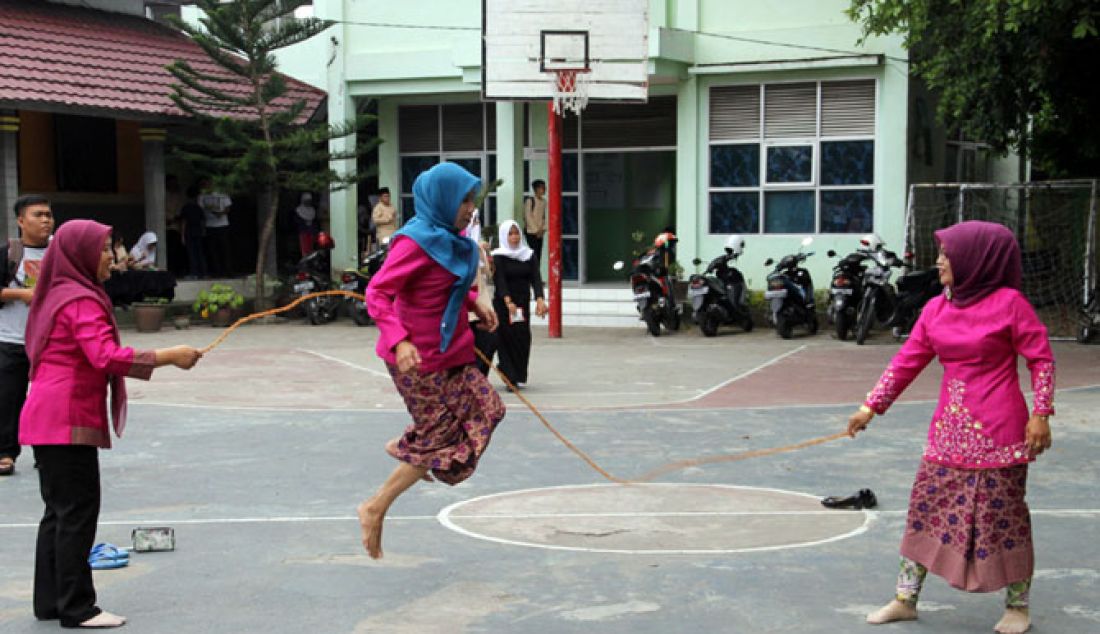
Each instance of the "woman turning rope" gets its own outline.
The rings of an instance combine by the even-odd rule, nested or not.
[[[471,289],[479,264],[478,245],[458,233],[469,224],[479,180],[454,163],[441,163],[418,176],[413,187],[416,216],[394,235],[386,262],[367,288],[367,306],[381,330],[376,352],[385,362],[413,420],[402,435],[386,444],[386,451],[400,462],[376,494],[357,507],[365,547],[372,559],[382,557],[381,539],[384,517],[392,502],[419,479],[430,480],[429,471],[437,480],[453,486],[471,476],[506,408],[475,364],[474,337],[467,320],[467,310],[475,313],[485,329],[496,330],[497,318],[491,307],[477,301]]]
[[[28,317],[26,340],[30,366],[31,388],[21,415],[20,443],[33,446],[45,511],[38,530],[33,597],[34,615],[40,620],[59,620],[62,627],[105,628],[122,626],[127,620],[96,607],[96,594],[88,558],[95,538],[100,505],[99,448],[111,448],[106,402],[110,388],[111,417],[116,434],[122,435],[126,414],[125,376],[148,380],[156,367],[171,365],[190,370],[202,356],[200,351],[188,346],[139,351],[121,346],[109,299],[101,283],[109,277],[113,257],[109,227],[89,220],[70,220],[58,230],[44,259]]]
[[[941,249],[937,264],[946,292],[926,305],[906,344],[898,352],[862,406],[849,420],[848,431],[853,436],[867,426],[874,414],[882,414],[932,359],[938,356],[944,369],[941,392],[911,495],[905,531],[901,545],[901,567],[895,600],[866,618],[872,624],[917,619],[917,598],[928,570],[934,572],[956,588],[970,592],[991,592],[1007,587],[1006,611],[994,629],[1003,634],[1017,634],[1029,630],[1028,598],[1033,570],[1033,550],[1029,512],[1025,499],[1028,463],[1052,445],[1048,417],[1053,413],[1054,361],[1045,328],[1020,290],[1022,272],[1021,255],[1013,232],[998,224],[970,220],[935,233]],[[1017,374],[1017,355],[1026,358],[1035,395],[1030,417]]]

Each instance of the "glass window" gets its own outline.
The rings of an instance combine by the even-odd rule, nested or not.
[[[823,190],[821,194],[820,233],[865,233],[873,230],[873,191],[869,189],[861,190]]]
[[[821,185],[868,185],[873,183],[874,151],[874,142],[869,140],[863,141],[838,141],[821,143]]]
[[[482,220],[482,228],[497,225],[497,198],[494,196],[490,196],[485,203],[486,208]],[[483,240],[491,237],[483,233]]]
[[[808,183],[812,181],[813,147],[809,145],[794,145],[790,146],[771,146],[767,148],[767,162],[766,171],[768,183]]]
[[[578,196],[564,195],[562,198],[562,233],[565,235],[575,235],[579,234],[579,219],[578,211],[579,205]]]
[[[482,170],[481,167],[482,162],[480,158],[449,158],[446,160],[462,167],[480,179]]]
[[[401,196],[399,213],[401,218],[401,224],[403,224],[412,218],[415,214],[413,198],[410,194],[410,196]]]
[[[562,158],[562,192],[579,192],[579,162],[577,153],[563,153]]]
[[[567,280],[579,280],[579,239],[575,238],[564,238],[562,241],[562,279]]]
[[[739,144],[737,145],[716,145],[711,147],[711,187],[754,187],[759,186],[760,157],[760,144]]]
[[[401,158],[402,193],[411,193],[414,181],[419,174],[439,162],[439,156],[405,156]]]
[[[759,193],[755,192],[716,192],[710,194],[710,233],[759,233]]]
[[[813,233],[815,229],[815,191],[771,191],[765,193],[765,233]]]

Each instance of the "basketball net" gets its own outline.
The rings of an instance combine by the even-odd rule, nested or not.
[[[551,72],[553,87],[553,102],[555,114],[562,115],[564,110],[568,109],[579,115],[586,106],[588,101],[588,87],[589,69],[562,69]]]

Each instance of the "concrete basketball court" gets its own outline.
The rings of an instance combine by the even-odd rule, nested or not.
[[[364,554],[353,509],[394,467],[381,448],[408,420],[372,347],[378,332],[341,322],[315,328],[296,323],[244,327],[189,374],[166,368],[149,383],[132,382],[127,436],[101,457],[104,498],[98,540],[125,545],[136,526],[173,526],[177,551],[134,555],[129,568],[95,573],[101,606],[131,618],[125,631],[144,632],[988,632],[1002,610],[1000,595],[965,595],[930,577],[919,622],[870,628],[862,616],[891,597],[906,503],[937,388],[938,369],[931,366],[901,402],[860,437],[744,461],[708,464],[666,474],[654,485],[612,486],[560,444],[513,395],[503,395],[510,409],[475,477],[456,487],[420,483],[394,505],[384,533],[385,557],[376,563]],[[629,479],[676,461],[791,444],[838,431],[898,345],[881,334],[862,348],[821,335],[782,341],[769,330],[704,339],[695,330],[653,340],[640,331],[572,328],[561,341],[536,333],[529,397],[562,432],[611,473]],[[1096,589],[1100,576],[1095,537],[1100,531],[1097,407],[1100,403],[1100,348],[1056,342],[1059,376],[1054,448],[1031,469],[1029,499],[1035,520],[1037,571],[1032,597],[1035,632],[1100,632]],[[35,529],[42,507],[29,451],[12,478],[0,479],[0,630],[13,633],[54,631],[56,624],[35,622],[30,605]],[[209,343],[217,331],[195,328],[149,335],[125,332],[126,343],[140,347]],[[864,486],[876,491],[881,508],[870,512],[824,510],[816,501],[824,495],[847,495]]]

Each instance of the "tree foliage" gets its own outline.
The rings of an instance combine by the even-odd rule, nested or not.
[[[1100,3],[1092,0],[851,0],[848,15],[862,25],[864,36],[902,33],[911,58],[912,72],[940,95],[938,111],[941,121],[950,127],[957,126],[967,137],[989,143],[997,151],[1016,150],[1032,158],[1034,166],[1049,176],[1100,176],[1100,128],[1093,120],[1100,104]]]
[[[345,152],[330,152],[329,142],[361,130],[374,118],[367,115],[331,125],[306,121],[306,101],[289,99],[286,79],[278,72],[274,52],[318,35],[333,24],[329,21],[313,18],[294,18],[294,11],[309,0],[198,0],[196,4],[204,13],[200,28],[177,20],[174,24],[201,48],[217,68],[216,72],[201,71],[184,60],[176,60],[166,68],[176,78],[170,97],[180,109],[208,126],[209,136],[183,140],[174,149],[176,154],[210,177],[218,188],[237,193],[265,193],[267,204],[257,252],[257,299],[263,296],[266,253],[274,230],[281,189],[310,191],[345,188],[371,175],[367,172],[339,173],[330,168],[330,160],[355,159],[376,147],[379,141],[360,137],[355,148]]]

